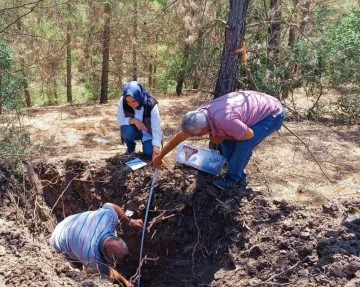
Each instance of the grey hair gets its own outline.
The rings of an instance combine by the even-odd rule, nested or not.
[[[199,132],[209,124],[206,116],[204,112],[198,111],[190,111],[184,115],[181,124],[181,132],[186,133],[197,133]]]

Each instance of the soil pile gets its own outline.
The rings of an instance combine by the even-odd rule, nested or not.
[[[213,177],[189,168],[179,165],[173,170],[159,170],[150,209],[143,255],[147,258],[142,267],[141,287],[166,286],[266,286],[360,286],[360,198],[328,200],[321,208],[315,209],[303,205],[268,199],[259,191],[248,189],[235,189],[224,192],[216,190],[211,184]],[[144,218],[153,172],[149,165],[134,172],[123,164],[133,158],[126,156],[115,156],[107,160],[95,162],[75,160],[67,160],[52,164],[43,162],[35,164],[24,163],[27,177],[5,166],[0,166],[0,264],[0,286],[114,286],[110,281],[86,273],[80,265],[71,265],[60,255],[53,252],[47,245],[47,239],[56,223],[71,214],[96,209],[106,202],[112,202],[134,211],[134,218]],[[118,267],[129,279],[136,272],[139,262],[139,247],[141,235],[126,226],[119,226],[118,234],[127,242],[131,253],[125,266]]]

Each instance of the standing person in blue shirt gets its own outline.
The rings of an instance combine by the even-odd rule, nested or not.
[[[141,140],[142,144],[143,154],[151,158],[160,153],[162,138],[161,120],[157,100],[148,93],[139,82],[133,81],[126,84],[118,104],[117,117],[117,122],[120,126],[121,137],[127,148],[126,154],[132,154],[135,150],[136,145],[135,140]]]
[[[85,265],[88,270],[102,274],[107,275],[112,279],[120,281],[127,287],[133,286],[133,284],[126,280],[114,267],[118,264],[123,263],[125,257],[128,253],[128,248],[125,242],[121,238],[117,237],[116,229],[118,224],[118,219],[122,223],[141,231],[143,227],[143,223],[141,219],[134,220],[126,216],[124,210],[120,207],[111,203],[107,203],[101,208],[95,211],[89,211],[69,216],[59,223],[55,228],[49,241],[50,245],[58,252],[65,255],[68,259],[78,261]]]

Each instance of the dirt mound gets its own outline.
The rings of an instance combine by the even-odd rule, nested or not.
[[[178,165],[174,170],[159,170],[149,213],[149,228],[145,238],[144,253],[148,259],[142,267],[141,287],[164,286],[316,286],[360,286],[360,223],[359,210],[360,202],[359,198],[329,201],[317,210],[304,205],[266,199],[260,191],[236,189],[222,193],[211,186],[212,176]],[[109,201],[134,211],[134,218],[144,217],[154,170],[149,166],[133,172],[123,164],[132,158],[125,156],[116,156],[104,161],[93,162],[76,160],[59,161],[55,164],[39,163],[26,166],[27,175],[24,179],[21,174],[4,166],[0,167],[0,212],[1,216],[0,229],[0,285],[9,286],[112,286],[110,282],[85,273],[80,266],[71,266],[59,255],[51,251],[47,244],[47,238],[57,222],[69,215],[91,209],[96,209],[102,204]],[[139,247],[141,235],[125,226],[118,229],[118,233],[128,243],[131,254],[127,265],[118,267],[129,278],[135,273],[139,263]]]

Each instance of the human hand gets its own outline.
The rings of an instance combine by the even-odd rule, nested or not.
[[[222,136],[217,135],[215,136],[210,136],[210,141],[215,144],[220,144],[224,139],[224,137]]]
[[[133,124],[136,126],[138,130],[143,131],[147,131],[147,129],[144,123],[137,119],[133,118]]]
[[[152,164],[154,168],[159,168],[164,167],[166,166],[164,161],[160,155],[156,154],[154,154],[152,160]]]
[[[143,221],[140,219],[131,219],[130,224],[129,222],[130,227],[131,227],[140,231],[142,230],[143,226]]]

